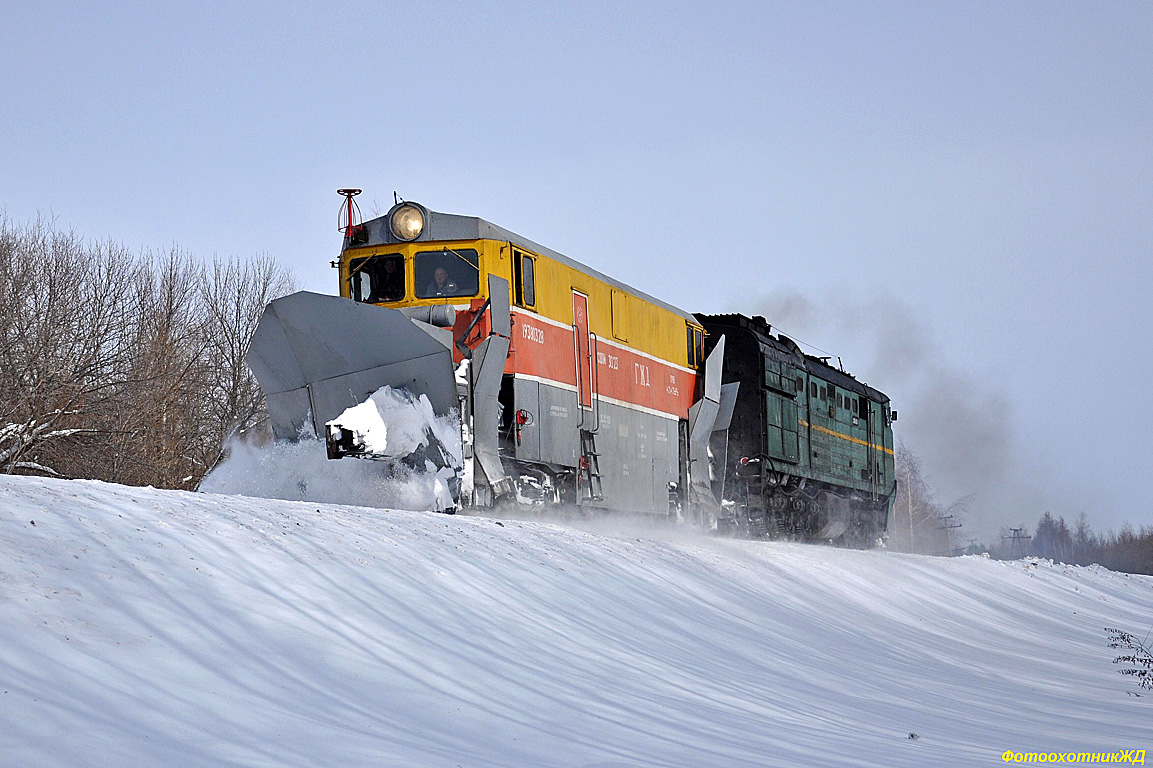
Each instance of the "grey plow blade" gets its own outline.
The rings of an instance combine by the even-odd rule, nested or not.
[[[274,435],[278,439],[295,439],[302,434],[325,435],[325,423],[337,417],[346,409],[367,400],[372,393],[386,385],[407,390],[414,395],[427,395],[436,415],[443,416],[458,406],[451,351],[433,335],[436,329],[422,327],[397,310],[309,292],[298,292],[269,303],[251,340],[246,360],[266,395]]]

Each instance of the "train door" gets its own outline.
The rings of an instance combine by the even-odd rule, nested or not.
[[[782,383],[786,394],[782,401],[782,423],[783,453],[786,460],[794,463],[798,462],[800,457],[799,444],[799,415],[797,398],[801,393],[804,383],[798,370],[789,366],[784,366],[784,372],[782,376]],[[790,395],[787,390],[792,390]]]
[[[590,350],[590,331],[588,313],[588,297],[574,289],[573,294],[573,311],[574,349],[576,372],[576,382],[579,404],[585,408],[592,408],[592,374]]]
[[[764,360],[766,451],[770,456],[792,463],[799,462],[798,410],[796,401],[797,391],[795,368],[766,356]]]

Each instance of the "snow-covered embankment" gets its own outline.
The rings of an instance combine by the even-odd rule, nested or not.
[[[1004,751],[1118,750],[1150,747],[1153,697],[1131,698],[1105,644],[1104,625],[1144,632],[1153,620],[1153,579],[1100,570],[969,558],[950,560],[795,545],[713,540],[674,533],[592,532],[531,523],[119,487],[100,483],[0,477],[0,766],[191,766],[252,765],[427,766],[996,765]]]

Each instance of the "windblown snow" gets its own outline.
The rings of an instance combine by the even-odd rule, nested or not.
[[[464,463],[459,419],[455,413],[445,417],[436,416],[426,395],[414,396],[406,390],[384,386],[358,405],[349,408],[327,425],[352,432],[356,444],[377,458],[423,456],[423,466],[413,467],[396,459],[385,463],[352,457],[330,462],[323,439],[303,436],[296,442],[281,441],[259,446],[239,440],[230,441],[227,458],[202,481],[199,489],[209,493],[245,495],[279,499],[395,507],[413,510],[445,510],[456,506],[450,487]]]
[[[400,457],[411,454],[422,448],[427,448],[432,437],[445,448],[454,466],[463,466],[462,449],[459,420],[437,417],[426,394],[414,396],[405,389],[396,389],[386,385],[375,392],[363,402],[347,409],[336,419],[327,424],[352,431],[358,443],[372,453]]]
[[[745,766],[1000,765],[1003,752],[1120,751],[1150,747],[1153,698],[1129,696],[1133,687],[1114,665],[1102,628],[1113,625],[1142,635],[1153,621],[1153,579],[1035,561],[999,562],[977,557],[947,559],[707,538],[668,531],[584,530],[541,523],[123,487],[100,483],[0,476],[0,766]]]

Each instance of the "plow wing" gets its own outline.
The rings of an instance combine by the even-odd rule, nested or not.
[[[246,360],[266,395],[273,433],[278,440],[293,440],[304,434],[325,435],[325,425],[349,408],[366,401],[372,393],[385,386],[406,390],[415,396],[426,395],[436,416],[444,416],[459,405],[448,338],[441,340],[436,334],[451,336],[443,330],[414,320],[397,310],[309,292],[299,292],[270,302],[251,340]]]

